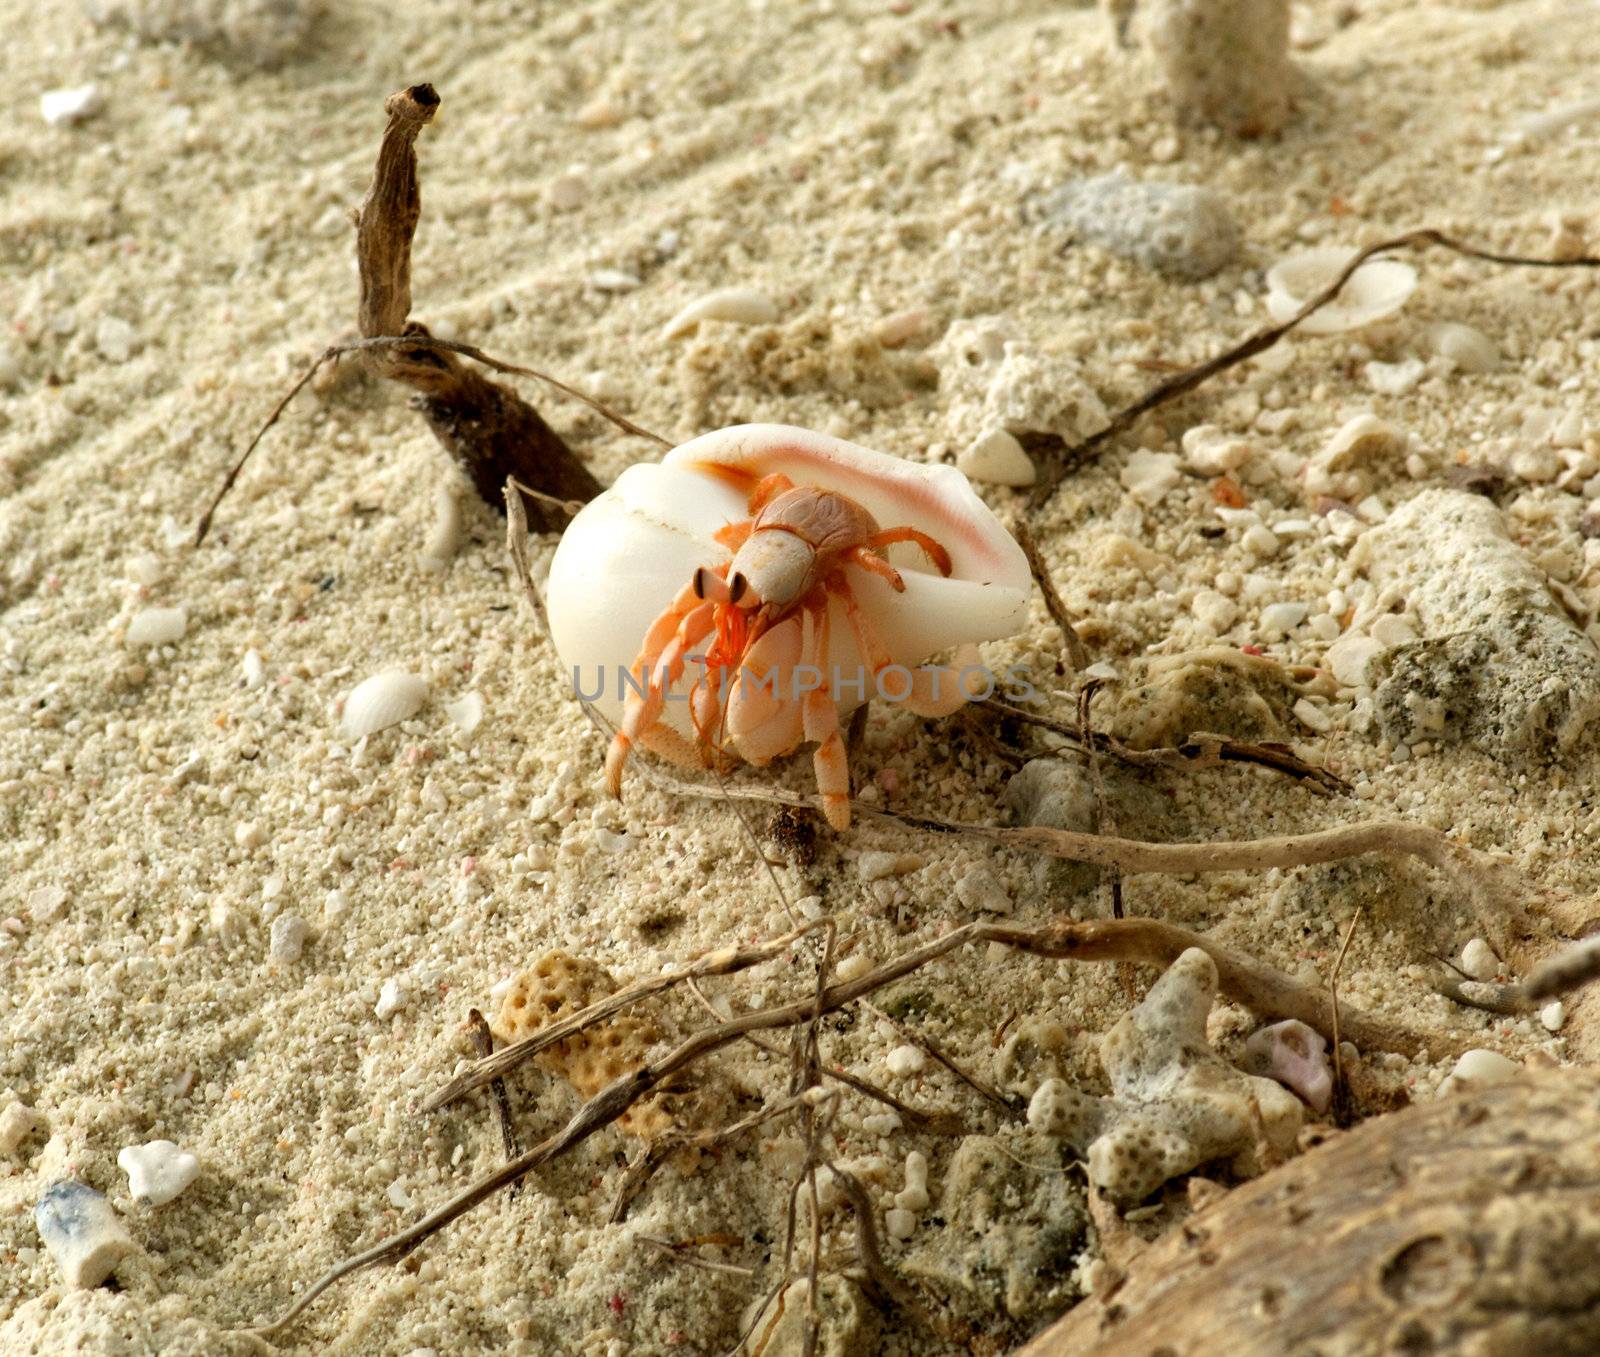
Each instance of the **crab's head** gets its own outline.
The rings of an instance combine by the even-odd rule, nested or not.
[[[812,584],[817,555],[815,548],[795,533],[777,528],[754,531],[733,556],[725,579],[704,567],[696,570],[695,591],[698,597],[735,606],[749,613],[769,604],[774,611],[783,610],[800,598]]]

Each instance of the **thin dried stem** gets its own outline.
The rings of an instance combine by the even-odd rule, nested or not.
[[[725,1263],[705,1258],[689,1251],[689,1246],[648,1235],[636,1235],[639,1242],[654,1246],[677,1262],[709,1271],[750,1278],[754,1274],[754,1269],[738,1265]]]
[[[872,1003],[864,1000],[862,1006],[880,1020],[887,1024],[906,1041],[922,1050],[958,1080],[996,1108],[1009,1120],[1019,1122],[1025,1119],[1025,1108],[1018,1099],[1008,1096],[962,1068],[931,1039],[897,1020]]]
[[[1007,526],[1024,553],[1050,616],[1062,632],[1068,659],[1075,673],[1080,675],[1090,664],[1089,655],[1070,618],[1059,594],[1028,523],[1021,515],[1013,515]]]
[[[1033,930],[978,922],[962,926],[850,980],[825,984],[820,972],[817,990],[787,1004],[749,1012],[692,1034],[663,1057],[621,1077],[582,1104],[564,1126],[537,1145],[472,1184],[409,1227],[338,1263],[314,1281],[281,1317],[249,1332],[264,1339],[282,1331],[337,1281],[362,1268],[401,1260],[427,1239],[500,1190],[575,1148],[686,1068],[752,1032],[815,1026],[819,1018],[853,1003],[961,947],[977,942],[996,942],[1040,956],[1076,960],[1137,960],[1164,968],[1191,946],[1207,951],[1217,966],[1221,992],[1266,1018],[1297,1018],[1327,1035],[1328,995],[1201,935],[1151,918],[1058,923]],[[1462,1044],[1431,1034],[1419,1034],[1362,1013],[1343,1011],[1342,1028],[1362,1047],[1442,1058],[1458,1054]],[[434,1108],[503,1071],[485,1069],[557,1028],[489,1057],[427,1101]],[[750,949],[726,949],[688,964],[694,974],[726,973],[737,959],[770,955],[782,947],[772,943]],[[560,1025],[564,1037],[617,1011],[602,1001]],[[638,982],[622,991],[633,1000],[660,990],[660,981]],[[797,1093],[803,1107],[815,1110],[809,1086]],[[686,971],[662,979],[674,984]]]
[[[1600,266],[1600,256],[1571,259],[1530,258],[1488,251],[1460,242],[1432,228],[1414,230],[1362,249],[1347,264],[1336,279],[1286,321],[1266,328],[1213,358],[1175,374],[1117,413],[1104,429],[1072,446],[1058,435],[1033,433],[1020,438],[1026,450],[1044,463],[1029,500],[1034,508],[1043,504],[1066,476],[1083,465],[1106,444],[1129,430],[1144,414],[1183,396],[1215,376],[1271,348],[1312,314],[1335,299],[1359,266],[1380,252],[1435,245],[1467,257],[1505,265],[1548,268]]]
[[[1329,998],[1334,1081],[1333,1102],[1337,1111],[1348,1108],[1349,1093],[1343,1067],[1340,1013],[1337,987],[1347,953],[1362,912],[1359,905],[1354,912],[1344,934],[1329,980]]]
[[[606,1020],[625,1009],[687,981],[713,975],[729,975],[773,959],[803,937],[830,922],[819,918],[768,942],[747,947],[725,947],[702,954],[669,973],[647,977],[630,984],[562,1020],[536,1032],[482,1060],[426,1099],[422,1105],[423,1112],[435,1111],[517,1067],[541,1051],[577,1033]]]
[[[490,1086],[495,1103],[501,1131],[505,1156],[508,1160],[516,1158],[520,1151],[508,1091],[504,1080],[498,1078],[491,1081]],[[493,1054],[493,1037],[488,1022],[478,1009],[470,1008],[467,1021],[475,1050],[480,1060]],[[520,1185],[513,1185],[511,1191],[514,1196]]]

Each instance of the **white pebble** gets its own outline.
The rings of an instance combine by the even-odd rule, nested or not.
[[[1408,620],[1400,614],[1385,614],[1374,621],[1370,628],[1372,638],[1386,648],[1409,643],[1417,639],[1417,632]]]
[[[1345,687],[1357,687],[1363,685],[1369,663],[1385,649],[1381,642],[1363,634],[1348,634],[1328,648],[1325,659],[1336,680]]]
[[[1552,1033],[1559,1032],[1565,1024],[1566,1011],[1564,1003],[1558,1000],[1545,1004],[1539,1011],[1539,1021],[1544,1028]]]
[[[266,840],[266,836],[257,821],[244,821],[235,826],[234,833],[235,842],[241,849],[252,850],[261,846]]]
[[[383,730],[413,716],[420,708],[428,692],[427,681],[406,671],[390,670],[368,678],[351,691],[345,700],[342,723],[343,732],[348,739],[357,740]]]
[[[1333,727],[1333,719],[1318,706],[1309,699],[1302,697],[1295,702],[1292,709],[1294,715],[1310,729],[1318,733],[1324,733]]]
[[[453,487],[447,484],[436,486],[434,497],[434,518],[428,538],[422,549],[420,563],[423,569],[435,574],[445,570],[459,549],[463,526],[460,500]]]
[[[210,926],[213,932],[225,947],[233,946],[243,938],[246,926],[244,917],[239,911],[222,899],[216,899],[212,904],[209,913]]]
[[[272,924],[270,939],[270,955],[273,960],[289,964],[297,962],[301,957],[310,929],[306,921],[297,915],[285,914],[275,919]]]
[[[159,557],[151,553],[143,553],[128,560],[124,567],[127,577],[135,583],[148,588],[158,583],[162,574],[162,563]]]
[[[87,1290],[103,1283],[126,1256],[138,1250],[104,1194],[72,1179],[53,1182],[35,1204],[34,1217],[42,1242],[59,1267],[68,1286]]]
[[[376,1016],[380,1019],[388,1019],[407,1005],[410,1000],[410,995],[402,980],[396,977],[391,977],[383,982],[375,1008]]]
[[[665,338],[672,339],[696,329],[703,321],[722,321],[745,325],[766,324],[776,321],[780,315],[778,305],[766,294],[752,288],[732,287],[705,294],[686,305],[669,320],[663,332]]]
[[[923,859],[915,855],[876,850],[869,850],[861,853],[857,861],[857,868],[862,880],[868,883],[906,874],[924,865]]]
[[[1185,463],[1191,470],[1208,475],[1218,475],[1238,470],[1254,457],[1256,449],[1248,440],[1227,434],[1215,425],[1203,424],[1188,429],[1181,438]]]
[[[1498,1053],[1484,1049],[1474,1049],[1466,1052],[1459,1058],[1452,1072],[1452,1077],[1455,1081],[1485,1083],[1500,1082],[1521,1074],[1522,1068],[1518,1063]]]
[[[259,652],[252,648],[246,651],[241,664],[244,686],[248,689],[258,689],[265,680],[265,666],[263,658]]]
[[[906,1043],[891,1050],[886,1057],[886,1065],[890,1073],[898,1078],[907,1078],[919,1073],[925,1068],[926,1058],[923,1049]]]
[[[45,122],[52,126],[70,126],[85,120],[97,113],[104,107],[104,100],[98,86],[92,83],[84,85],[47,91],[40,96],[40,109]]]
[[[1263,524],[1257,523],[1246,530],[1241,537],[1242,544],[1255,555],[1264,558],[1269,558],[1276,555],[1280,548],[1280,543],[1276,534]]]
[[[199,1161],[195,1155],[181,1150],[173,1141],[157,1140],[141,1146],[126,1146],[119,1151],[117,1163],[128,1176],[130,1196],[141,1204],[159,1206],[173,1200],[193,1182],[199,1173]]]
[[[989,869],[976,866],[956,882],[956,895],[961,904],[972,913],[1010,914],[1013,910],[1013,902],[1005,887]]]
[[[36,1130],[43,1126],[45,1120],[36,1110],[20,1102],[12,1101],[0,1113],[0,1154],[11,1154]]]
[[[1263,631],[1269,634],[1286,634],[1300,625],[1309,614],[1309,605],[1296,602],[1281,602],[1262,608],[1260,615],[1260,625]]]
[[[597,826],[594,830],[595,844],[604,852],[610,854],[619,854],[627,851],[634,845],[634,839],[626,833],[619,833],[602,826]]]
[[[617,293],[635,290],[642,285],[642,279],[632,273],[617,269],[604,268],[593,271],[587,279],[589,286],[601,292]]]
[[[1412,358],[1393,365],[1370,360],[1365,366],[1364,371],[1367,384],[1370,389],[1381,395],[1396,396],[1407,394],[1417,386],[1426,372],[1426,366],[1422,360]]]
[[[1471,373],[1483,373],[1493,371],[1501,365],[1501,355],[1494,341],[1474,327],[1456,322],[1439,322],[1430,326],[1425,333],[1425,341],[1433,353],[1448,360],[1459,370]]]
[[[28,897],[28,912],[35,925],[47,924],[62,916],[66,911],[69,897],[67,891],[59,886],[45,886],[35,889]]]
[[[900,1240],[908,1239],[914,1234],[917,1223],[917,1217],[912,1211],[898,1208],[890,1208],[885,1214],[885,1229],[892,1238]]]
[[[135,347],[136,334],[131,324],[124,320],[114,317],[103,317],[97,325],[95,338],[96,348],[108,362],[119,364],[125,362],[131,357]]]
[[[386,1195],[391,1205],[397,1209],[403,1210],[409,1208],[412,1204],[412,1200],[408,1192],[404,1179],[394,1179],[388,1186]]]
[[[894,1197],[897,1208],[913,1212],[924,1210],[931,1203],[927,1189],[928,1167],[926,1156],[920,1151],[911,1151],[907,1154],[905,1173],[905,1188]]]
[[[891,349],[902,347],[928,329],[931,317],[924,308],[913,308],[888,315],[880,320],[874,328],[874,336],[881,347]]]
[[[1239,606],[1216,590],[1205,589],[1199,591],[1193,600],[1192,611],[1197,620],[1214,636],[1219,636],[1231,628],[1238,619]]]
[[[1153,505],[1161,500],[1182,481],[1178,456],[1139,449],[1130,454],[1118,477],[1122,485],[1136,501],[1146,505]]]
[[[1466,943],[1460,954],[1460,969],[1473,980],[1486,981],[1493,979],[1499,968],[1499,959],[1486,941],[1480,938],[1473,938]]]
[[[183,607],[167,608],[147,608],[134,615],[128,625],[125,639],[129,646],[141,646],[170,644],[182,639],[187,631],[187,613]]]
[[[473,691],[454,701],[442,705],[445,714],[452,724],[464,733],[469,734],[476,730],[484,716],[484,702],[480,693]]]
[[[957,467],[972,480],[1013,487],[1025,487],[1033,485],[1036,479],[1036,468],[1016,437],[1004,429],[996,428],[983,433],[957,457]]]
[[[863,953],[854,953],[838,962],[835,968],[835,974],[840,981],[847,982],[855,979],[869,972],[873,967],[873,962],[870,956]]]
[[[567,211],[577,208],[587,196],[588,182],[587,173],[578,167],[563,173],[550,182],[546,190],[546,198],[551,207],[559,211]]]

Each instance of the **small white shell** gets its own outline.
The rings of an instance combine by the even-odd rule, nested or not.
[[[705,294],[686,305],[666,324],[663,333],[666,339],[676,338],[693,330],[703,321],[716,320],[748,325],[772,323],[779,315],[778,305],[763,292],[751,288],[733,287]]]
[[[354,688],[345,699],[342,722],[343,733],[351,740],[358,740],[410,718],[419,710],[428,693],[426,680],[406,671],[390,670],[368,678]]]
[[[1379,258],[1361,265],[1335,299],[1304,320],[1297,328],[1302,333],[1327,334],[1355,329],[1395,313],[1405,304],[1417,285],[1416,269],[1400,261]],[[1330,284],[1358,251],[1344,247],[1327,247],[1297,253],[1281,260],[1267,273],[1266,307],[1274,320],[1281,323],[1290,319],[1298,310]]]
[[[725,563],[731,553],[713,537],[724,525],[748,518],[747,498],[730,477],[759,477],[781,472],[797,483],[849,495],[884,527],[911,526],[930,534],[951,553],[952,575],[942,578],[914,548],[896,545],[888,552],[907,588],[897,595],[885,581],[851,567],[856,600],[894,662],[909,667],[957,646],[1012,635],[1026,623],[1032,580],[1025,556],[961,473],[953,467],[908,462],[821,433],[780,425],[744,425],[708,433],[670,451],[662,463],[632,465],[569,524],[551,563],[546,593],[551,631],[567,682],[578,678],[580,690],[611,720],[619,720],[623,704],[616,669],[631,667],[648,628],[701,567]],[[862,663],[841,605],[834,605],[828,664],[853,674]],[[664,719],[682,732],[688,732],[687,702],[669,702]],[[841,714],[857,705],[845,696]]]
[[[183,607],[167,608],[147,608],[135,615],[129,623],[126,634],[126,643],[131,646],[159,645],[176,642],[185,636],[187,627],[187,613]]]

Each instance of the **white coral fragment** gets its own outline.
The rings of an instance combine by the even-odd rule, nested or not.
[[[1234,1171],[1246,1176],[1261,1171],[1269,1158],[1286,1154],[1293,1146],[1305,1116],[1299,1099],[1277,1083],[1240,1072],[1217,1055],[1205,1041],[1205,1025],[1217,988],[1216,965],[1204,951],[1193,947],[1182,954],[1148,992],[1144,1000],[1104,1035],[1100,1054],[1114,1093],[1109,1099],[1086,1094],[1057,1079],[1047,1080],[1034,1094],[1027,1117],[1034,1130],[1064,1138],[1086,1155],[1088,1176],[1110,1199],[1125,1206],[1140,1201],[1172,1178],[1213,1160],[1229,1160]]]

